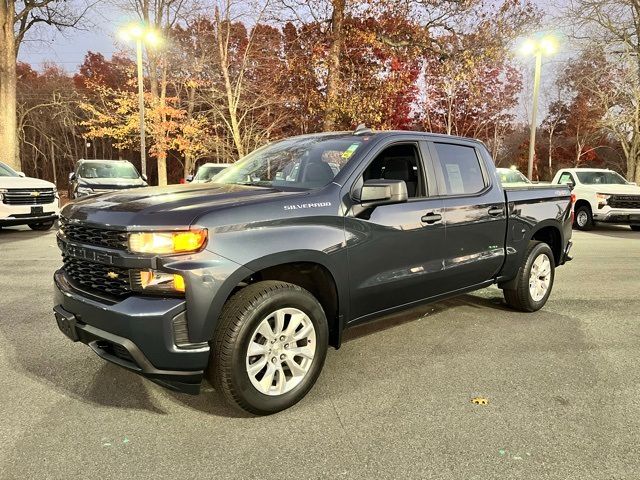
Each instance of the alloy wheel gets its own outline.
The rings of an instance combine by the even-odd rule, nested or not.
[[[543,253],[536,258],[532,264],[530,273],[529,284],[529,290],[531,297],[534,301],[538,302],[544,298],[548,291],[551,283],[551,263],[549,257]]]
[[[251,336],[246,355],[246,371],[254,387],[261,393],[272,396],[285,394],[297,386],[305,377],[313,363],[316,347],[316,334],[314,326],[308,315],[295,308],[282,308],[272,313],[261,321]]]

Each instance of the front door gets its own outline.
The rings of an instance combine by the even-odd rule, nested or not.
[[[429,196],[430,191],[435,192],[435,180],[429,163],[422,161],[427,149],[421,150],[419,143],[404,141],[385,145],[376,152],[357,181],[361,182],[371,179],[386,179],[405,180],[410,200],[404,203],[379,206],[356,217],[348,211],[345,221],[350,278],[351,316],[353,320],[414,302],[441,293],[440,276],[443,270],[445,247],[445,231],[442,217],[443,200]]]

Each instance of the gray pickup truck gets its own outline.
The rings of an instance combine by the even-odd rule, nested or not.
[[[171,389],[196,394],[205,375],[230,403],[255,414],[272,414],[296,403],[311,389],[322,369],[328,346],[339,348],[344,328],[402,309],[498,284],[509,306],[528,313],[543,308],[552,290],[555,268],[570,259],[572,213],[569,188],[557,185],[502,188],[488,151],[479,141],[417,132],[375,132],[363,128],[352,132],[315,134],[290,138],[261,147],[204,184],[145,188],[91,196],[64,207],[57,239],[64,265],[55,274],[55,316],[60,329],[71,339],[88,344],[99,356]]]

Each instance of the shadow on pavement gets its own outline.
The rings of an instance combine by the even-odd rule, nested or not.
[[[629,238],[640,238],[640,232],[636,232],[631,230],[629,226],[621,225],[617,225],[597,224],[591,231],[585,232],[581,232],[581,234],[602,236],[614,238],[628,239]]]

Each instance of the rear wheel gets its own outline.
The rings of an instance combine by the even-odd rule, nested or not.
[[[583,205],[575,209],[575,215],[574,226],[580,230],[587,231],[593,229],[593,221],[591,209],[587,205]]]
[[[46,231],[52,228],[55,222],[55,220],[51,220],[49,221],[37,223],[32,223],[28,224],[29,228],[30,228],[35,231]]]
[[[631,230],[636,231],[640,231],[640,225],[632,225],[630,226]]]
[[[553,254],[550,248],[546,243],[531,241],[525,255],[524,265],[520,269],[511,289],[503,289],[504,296],[508,305],[518,310],[529,312],[537,311],[544,306],[551,292],[553,284],[555,271],[555,264]]]
[[[315,383],[323,366],[328,344],[328,325],[323,309],[317,300],[307,291],[296,285],[274,281],[265,281],[250,285],[239,291],[225,304],[213,341],[208,376],[215,389],[222,393],[228,402],[235,406],[257,415],[271,414],[290,407],[303,398]]]

